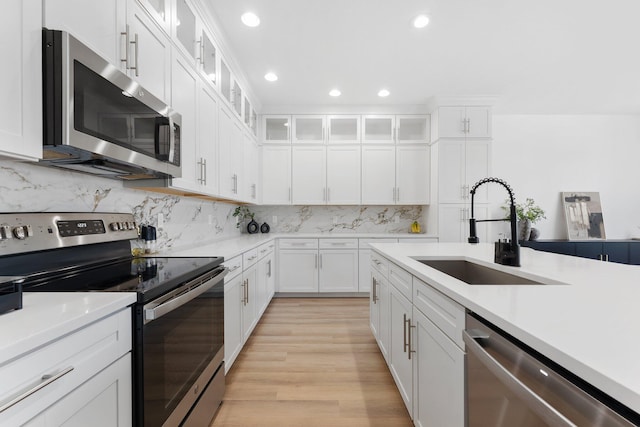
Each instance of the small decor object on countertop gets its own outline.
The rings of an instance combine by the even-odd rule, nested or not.
[[[247,226],[247,232],[250,234],[255,234],[258,232],[259,228],[259,224],[253,219],[251,219]]]
[[[540,236],[539,230],[535,229],[536,231],[532,233],[533,230],[532,225],[542,219],[546,218],[544,210],[539,207],[532,198],[526,198],[525,203],[518,203],[515,205],[517,218],[518,237],[518,241],[535,240]],[[509,209],[508,205],[509,199],[506,200],[507,205],[501,207],[507,214],[507,220],[508,218]]]
[[[412,225],[411,223],[410,233],[417,234],[422,234],[422,231],[420,223],[417,221],[413,221]]]
[[[270,231],[270,227],[265,221],[260,227],[260,232],[263,233],[269,233]]]

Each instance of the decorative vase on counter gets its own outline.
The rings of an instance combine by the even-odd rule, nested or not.
[[[259,225],[253,218],[247,225],[247,232],[250,234],[254,234],[258,232],[259,230]]]
[[[534,241],[538,239],[540,235],[540,231],[536,228],[533,227],[532,226],[530,235],[529,240]]]
[[[524,219],[526,220],[520,220],[517,222],[518,238],[519,241],[525,241],[530,239],[532,224],[530,220],[528,219]]]

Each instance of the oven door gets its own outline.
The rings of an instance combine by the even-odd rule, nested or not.
[[[224,278],[228,269],[219,268],[178,288],[170,293],[141,307],[138,314],[138,326],[142,322],[137,351],[138,363],[136,367],[137,392],[135,409],[136,419],[135,425],[146,426],[178,425],[186,416],[216,373],[224,375],[223,359],[224,351]]]

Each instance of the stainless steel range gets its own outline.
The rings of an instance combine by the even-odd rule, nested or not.
[[[139,237],[138,225],[131,214],[97,213],[31,213],[27,214],[0,214],[0,272],[6,276],[27,276],[22,285],[23,292],[77,291],[82,292],[137,292],[137,301],[132,308],[134,409],[133,426],[147,426],[208,425],[221,401],[224,390],[224,279],[227,271],[222,265],[223,257],[197,258],[139,258],[132,256],[131,240]]]

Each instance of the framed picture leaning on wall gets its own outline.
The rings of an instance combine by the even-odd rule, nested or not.
[[[606,237],[601,206],[599,192],[563,192],[561,194],[569,240],[605,239]]]

